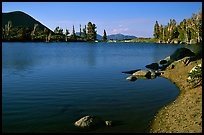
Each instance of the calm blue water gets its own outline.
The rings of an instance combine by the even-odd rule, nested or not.
[[[3,132],[86,132],[75,127],[73,123],[80,118],[86,115],[96,115],[108,120],[112,120],[118,123],[114,126],[95,129],[87,132],[148,132],[148,126],[154,115],[162,106],[172,101],[178,96],[179,92],[176,86],[166,79],[158,77],[152,80],[138,80],[134,82],[130,82],[125,79],[130,75],[120,73],[123,71],[138,69],[145,69],[145,65],[150,64],[163,58],[173,53],[178,48],[183,47],[180,45],[167,45],[147,43],[2,43],[2,124]]]

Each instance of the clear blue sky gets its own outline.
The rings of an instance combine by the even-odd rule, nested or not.
[[[2,12],[22,11],[30,15],[48,27],[53,30],[58,26],[64,29],[68,28],[71,33],[73,24],[75,27],[75,31],[79,31],[79,25],[81,24],[83,28],[89,21],[96,24],[97,28],[97,33],[103,36],[103,30],[105,29],[108,35],[113,34],[119,33],[133,35],[139,37],[153,37],[153,29],[156,19],[161,24],[166,25],[170,19],[175,19],[178,23],[185,18],[190,18],[193,13],[197,13],[199,9],[202,9],[202,2],[2,2]]]

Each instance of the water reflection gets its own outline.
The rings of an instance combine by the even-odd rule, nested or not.
[[[9,47],[3,47],[2,50],[2,64],[3,68],[15,69],[21,71],[26,71],[24,70],[28,69],[34,65],[35,61],[35,56],[33,52],[33,49],[29,47],[21,47],[20,45],[12,46],[10,44],[6,44],[7,46],[11,46]]]
[[[96,54],[96,49],[97,49],[94,45],[90,45],[92,46],[89,46],[87,54],[87,61],[89,66],[95,66],[96,62],[96,56],[95,52]]]

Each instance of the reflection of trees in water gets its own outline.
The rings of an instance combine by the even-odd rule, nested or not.
[[[96,64],[96,60],[95,56],[96,58],[95,54],[96,48],[94,45],[94,43],[92,47],[92,45],[88,47],[87,57],[87,61],[89,66],[94,66]]]
[[[161,58],[162,60],[161,56],[164,52],[163,53],[161,47],[157,45],[153,45],[153,62],[158,62]],[[165,57],[167,57],[166,55]],[[167,55],[168,55],[168,54],[167,53]]]
[[[167,44],[163,45],[157,44],[159,45],[154,45],[153,52],[153,58],[154,62],[158,62],[158,61],[166,57],[171,55],[172,54],[179,48],[187,48],[189,49],[201,57],[202,57],[202,45],[187,45],[171,44]],[[161,49],[162,47],[160,46],[164,46],[163,49]],[[163,55],[165,56],[162,58],[161,57]]]
[[[202,44],[198,44],[196,45],[192,45],[186,46],[197,55],[201,57],[202,57]]]
[[[6,61],[4,64],[3,62],[3,67],[5,63],[6,68],[13,68],[17,70],[23,70],[21,71],[28,69],[30,67],[32,67],[33,63],[33,61],[28,59],[21,59],[23,60],[18,60],[12,61],[14,60]]]
[[[34,59],[35,57],[33,52],[32,47],[17,46],[13,46],[10,48],[5,48],[2,52],[2,61],[3,59],[2,64],[3,68],[10,68],[18,70],[25,70],[32,66],[34,63]]]

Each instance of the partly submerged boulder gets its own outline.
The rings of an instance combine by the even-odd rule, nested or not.
[[[149,68],[154,70],[158,70],[159,68],[159,64],[157,63],[153,63],[148,65],[147,65],[144,67]]]
[[[93,128],[97,127],[112,126],[113,124],[114,123],[110,120],[106,120],[106,121],[97,116],[92,116],[86,115],[88,116],[85,116],[81,118],[73,124],[75,125],[75,126],[83,128]]]
[[[145,80],[148,79],[154,79],[156,77],[156,73],[154,71],[150,70],[142,70],[135,72],[132,76],[136,77],[136,78]]]
[[[94,116],[87,116],[89,115],[85,116],[80,119],[73,124],[78,127],[84,127],[82,128],[86,127],[90,127],[94,126],[103,125],[105,124],[103,120],[98,117]]]
[[[133,72],[133,76],[142,76],[146,77],[151,75],[151,72],[148,70],[142,70],[138,71],[134,73]]]
[[[159,64],[163,64],[161,65],[166,64],[167,64],[167,60],[160,60]]]
[[[131,81],[136,81],[137,80],[136,76],[130,76],[125,79]]]

